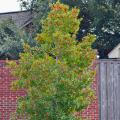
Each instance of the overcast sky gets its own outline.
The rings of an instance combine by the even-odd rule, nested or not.
[[[17,11],[20,10],[19,4],[18,0],[0,0],[0,13],[5,12]]]

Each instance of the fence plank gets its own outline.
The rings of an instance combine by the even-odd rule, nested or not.
[[[118,116],[118,120],[120,120],[120,62],[118,65],[118,70],[117,83],[118,83],[117,86],[117,96],[116,94],[117,98],[117,106]]]
[[[100,63],[100,86],[102,90],[104,90],[104,92],[102,91],[100,91],[100,100],[101,98],[100,102],[101,108],[101,113],[100,111],[101,115],[100,118],[101,116],[101,120],[107,120],[107,102],[106,95],[107,97],[106,90],[106,65],[103,61],[103,63]]]
[[[119,75],[118,77],[119,73],[119,64],[118,63],[114,63],[114,119],[116,120],[120,120],[120,109],[119,102],[120,98],[119,100],[120,96],[119,94],[120,90],[119,84],[120,85],[119,79]]]
[[[105,77],[107,77],[106,81],[107,83],[107,87],[106,85],[107,89],[106,87],[107,91],[107,107],[108,105],[107,112],[107,120],[114,120],[114,93],[113,95],[114,91],[114,80],[113,75],[114,71],[113,70],[114,64],[112,63],[107,63],[107,76]]]
[[[100,71],[99,70],[100,76],[99,80],[100,84],[99,88],[100,92],[99,90],[100,100],[100,114],[101,112],[100,117],[101,117],[100,120],[120,120],[120,60],[101,60],[103,61],[99,61],[99,65]]]

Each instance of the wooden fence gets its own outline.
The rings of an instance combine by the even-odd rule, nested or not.
[[[100,60],[99,63],[99,92],[100,110],[100,120],[120,120],[120,60],[114,60],[108,59],[110,60]]]

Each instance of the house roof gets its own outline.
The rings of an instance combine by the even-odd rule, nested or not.
[[[118,45],[114,47],[108,54],[108,56],[112,54],[113,50],[118,49],[116,48],[120,47],[120,43],[118,44],[116,44]]]
[[[12,12],[0,13],[0,21],[8,19],[12,19],[18,27],[22,28],[26,26],[27,25],[32,22],[32,16],[31,11],[14,11],[16,12]]]

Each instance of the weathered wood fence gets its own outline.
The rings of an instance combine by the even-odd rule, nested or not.
[[[99,98],[100,108],[99,106],[100,110],[100,120],[120,120],[120,60],[114,60],[108,59],[110,60],[100,60],[99,63],[99,77],[98,75],[99,81],[98,79],[99,83]]]

